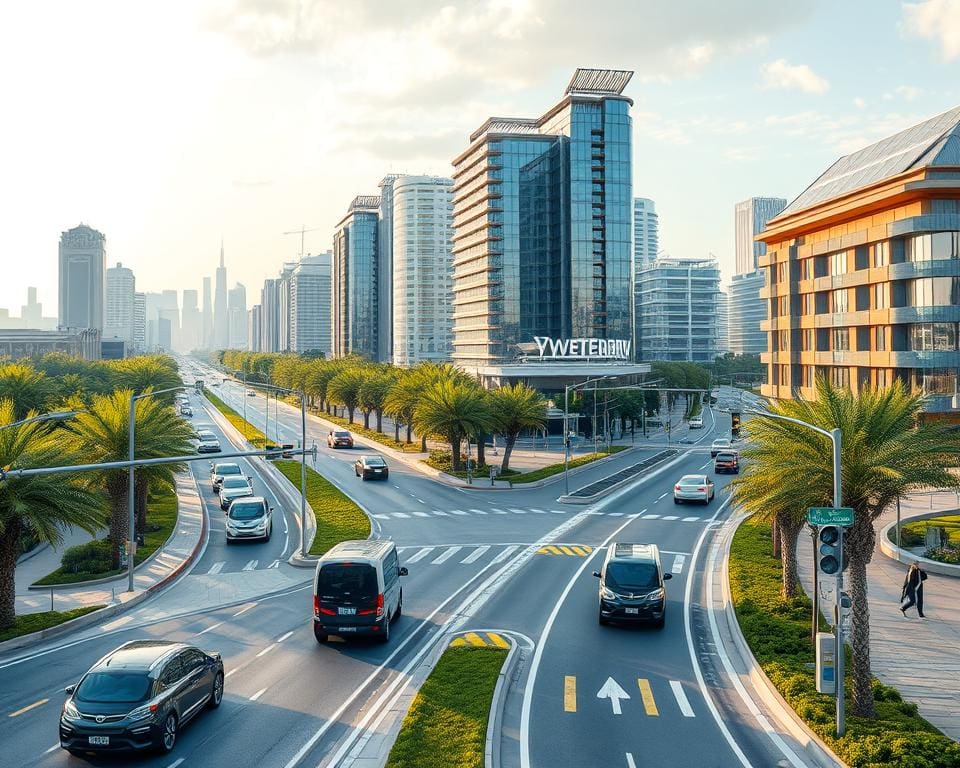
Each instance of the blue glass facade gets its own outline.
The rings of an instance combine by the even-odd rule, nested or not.
[[[333,356],[340,357],[355,354],[378,360],[378,260],[379,198],[375,196],[355,198],[346,217],[339,223],[334,236],[333,250],[332,291]]]

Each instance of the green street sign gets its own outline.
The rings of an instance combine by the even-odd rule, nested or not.
[[[843,526],[852,525],[854,521],[854,512],[853,508],[846,507],[836,508],[831,507],[829,508],[808,508],[807,513],[807,520],[810,525],[841,525]]]

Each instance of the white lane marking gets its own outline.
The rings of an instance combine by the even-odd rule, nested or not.
[[[397,485],[392,486],[394,487],[394,488],[399,490],[401,488]]]
[[[429,517],[429,514],[425,512],[421,511],[414,511],[412,514],[415,516],[423,518],[428,517]]]
[[[490,545],[485,545],[478,547],[470,554],[459,562],[463,564],[473,563],[485,554],[490,549]]]
[[[251,696],[249,700],[252,701],[256,701],[266,692],[267,688],[263,688]]]
[[[239,611],[233,614],[233,617],[237,617],[250,610],[257,605],[257,602],[253,602],[248,604]]]
[[[686,558],[686,556],[681,554],[680,555],[676,555],[671,569],[672,573],[677,574],[681,574]]]
[[[683,520],[685,522],[695,522],[700,520],[700,517],[692,516],[690,517],[684,517]]]
[[[553,509],[555,510],[550,510],[551,513],[556,514],[566,514],[566,510],[557,510]]]
[[[449,516],[446,512],[438,510],[433,510],[432,513],[437,516]]]
[[[395,512],[391,514],[395,518],[405,519],[410,517],[407,513],[401,512]]]
[[[620,512],[616,512],[618,513],[608,513],[608,515],[606,516],[613,517],[620,517],[624,515],[624,513]]]
[[[43,754],[48,754],[60,748],[60,743],[56,744],[52,747],[46,750],[45,750]]]
[[[648,514],[643,517],[643,519],[656,519],[660,518],[660,514]]]
[[[680,709],[684,717],[693,717],[695,716],[684,691],[681,682],[671,680],[670,684]]]
[[[213,564],[208,571],[208,575],[212,575],[220,573],[225,565],[225,561],[218,561]]]
[[[386,514],[372,514],[372,517],[379,519],[388,520],[390,519],[390,516]]]
[[[506,511],[502,509],[498,508],[491,508],[491,512],[492,511],[497,514],[506,514]]]
[[[413,493],[409,493],[410,496],[415,498],[415,494]]]
[[[440,555],[431,562],[431,564],[440,564],[444,562],[451,557],[457,552],[463,548],[460,546],[448,547],[441,555]]]
[[[225,673],[225,679],[228,678],[239,670],[239,668],[234,668]]]
[[[475,514],[486,514],[488,513],[484,510],[473,508],[472,507],[469,511]]]
[[[674,521],[679,519],[679,516],[675,516],[669,515],[671,516],[664,516],[663,515],[662,520],[667,521]]]
[[[458,510],[450,510],[450,514],[460,516],[464,516],[468,515],[468,513],[462,510],[456,509]]]
[[[622,715],[621,699],[631,699],[630,695],[611,677],[608,677],[606,681],[596,695],[598,699],[607,698],[611,701],[612,708],[613,715]]]
[[[420,560],[424,558],[431,553],[434,549],[434,547],[425,547],[411,557],[407,558],[407,562],[410,563],[418,562]]]
[[[202,630],[196,633],[198,636],[214,630],[222,625],[224,622],[221,621]]]
[[[253,559],[248,562],[242,569],[244,571],[250,571],[255,570],[259,560]]]
[[[269,566],[267,566],[268,569],[272,569],[279,568],[280,563],[279,559],[275,559],[277,560],[272,561]]]
[[[185,761],[185,757],[182,757],[177,759],[173,762],[166,767],[168,768],[176,768]]]
[[[255,658],[259,658],[263,656],[274,649],[277,643],[272,643],[266,647],[256,654]]]
[[[658,497],[658,501],[661,500],[667,496],[669,492],[665,492]]]
[[[415,499],[420,503],[422,504],[426,504],[426,502],[419,498]],[[416,512],[415,514],[417,514]]]
[[[106,631],[117,628],[126,624],[133,620],[133,616],[126,616],[118,619],[103,626],[103,630]]]
[[[508,558],[519,546],[509,546],[500,552],[491,562],[491,564],[496,564]]]
[[[280,637],[277,641],[277,643],[281,643],[282,642],[288,638],[293,634],[293,630],[291,630],[286,633]]]
[[[527,510],[518,508],[509,508],[509,512],[516,514],[526,514]]]
[[[531,508],[530,511],[537,514],[546,514],[545,510],[535,508]]]
[[[636,764],[633,757],[632,753],[627,752],[626,755],[626,759],[628,768],[636,768]]]
[[[639,515],[643,515],[647,512],[647,508],[643,508],[645,509],[640,510]]]

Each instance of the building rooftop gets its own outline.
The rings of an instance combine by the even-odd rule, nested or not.
[[[351,203],[347,211],[361,210],[379,209],[381,198],[379,195],[358,195]]]
[[[577,68],[564,94],[582,93],[621,94],[633,75],[633,71],[583,68]]]
[[[816,205],[827,200],[847,194],[910,170],[933,166],[960,166],[960,106],[952,109],[843,157],[835,162],[781,212],[773,221]]]

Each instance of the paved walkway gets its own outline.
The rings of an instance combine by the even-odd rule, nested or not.
[[[919,618],[912,608],[905,619],[899,609],[901,590],[907,567],[881,553],[878,543],[868,570],[872,670],[876,677],[900,691],[904,698],[917,704],[921,715],[955,741],[960,741],[960,578],[930,574],[924,585],[924,619]],[[901,520],[932,511],[956,509],[958,505],[957,493],[948,492],[929,495],[923,494],[901,501]],[[799,559],[801,580],[808,594],[812,591],[812,546],[809,532],[800,535]],[[894,509],[876,521],[877,532],[897,517]],[[833,605],[832,590],[829,605]]]
[[[62,548],[90,540],[91,536],[84,532],[67,532],[63,547],[55,549],[49,547],[18,564],[16,571],[16,612],[20,614],[33,613],[52,610],[64,611],[79,607],[102,604],[107,605],[126,603],[177,574],[200,546],[202,535],[202,509],[200,497],[192,475],[184,473],[176,475],[176,491],[178,495],[179,517],[176,531],[173,536],[152,559],[138,567],[134,573],[134,592],[127,592],[128,580],[126,574],[108,582],[94,585],[81,585],[31,590],[28,585],[59,567]]]

